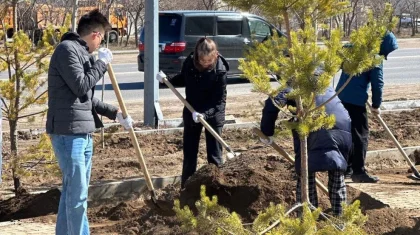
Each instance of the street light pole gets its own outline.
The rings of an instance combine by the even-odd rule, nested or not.
[[[145,63],[144,72],[144,124],[148,126],[155,127],[157,126],[158,119],[163,119],[162,114],[160,110],[159,101],[159,86],[158,82],[155,78],[158,71],[158,38],[159,30],[158,21],[158,9],[159,7],[158,0],[145,0],[145,22],[144,26],[145,36],[145,55],[144,59]]]
[[[72,15],[72,32],[76,32],[76,24],[77,14],[78,4],[78,0],[74,0]]]

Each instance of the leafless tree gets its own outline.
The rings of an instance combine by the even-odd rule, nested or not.
[[[406,0],[403,9],[406,11],[403,13],[407,13],[410,14],[411,22],[410,27],[411,25],[412,32],[411,36],[416,36],[414,35],[418,32],[417,27],[417,21],[419,16],[418,11],[419,13],[420,3],[420,2],[416,0]],[[401,26],[401,21],[400,24]]]
[[[342,28],[343,32],[344,32],[345,36],[349,36],[353,28],[357,28],[359,23],[357,19],[362,15],[364,8],[365,5],[363,0],[350,0],[350,12],[346,13],[342,14],[344,15],[334,17],[333,20],[335,23],[335,27],[337,27]],[[353,25],[355,21],[356,21],[356,25]]]
[[[206,9],[202,1],[203,0],[192,0],[188,1],[182,0],[160,0],[159,3],[159,10],[204,10]]]
[[[202,2],[206,10],[215,10],[219,9],[220,4],[221,6],[221,1],[219,0],[202,0]]]
[[[408,13],[407,11],[410,5],[410,0],[386,0],[388,1],[380,0],[364,0],[364,4],[370,9],[373,11],[374,15],[376,15],[380,14],[383,10],[385,6],[384,2],[387,2],[391,4],[393,8],[394,12],[393,16],[397,16],[400,18],[400,22],[398,25],[398,33],[400,32],[401,26],[401,17],[402,13]]]
[[[144,22],[144,15],[145,1],[143,0],[126,0],[123,5],[125,5],[124,6],[123,10],[127,12],[127,16],[129,20],[128,31],[126,37],[125,46],[129,45],[128,44],[129,38],[132,32],[131,31],[133,25],[134,23],[134,32],[136,47],[138,46],[138,42],[139,38],[138,37],[139,33],[138,30],[139,26],[143,26]]]

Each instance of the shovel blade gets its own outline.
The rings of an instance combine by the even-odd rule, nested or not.
[[[411,167],[411,171],[414,173],[408,177],[415,180],[419,180],[420,182],[420,175],[418,171],[415,167]]]
[[[240,153],[236,152],[228,152],[227,155],[227,159],[230,160],[236,157],[240,156]]]
[[[414,180],[420,181],[420,176],[418,176],[414,174],[411,175],[407,177]]]

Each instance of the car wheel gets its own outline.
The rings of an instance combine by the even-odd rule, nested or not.
[[[116,31],[112,31],[110,32],[109,33],[109,37],[108,39],[109,43],[113,43],[118,41],[118,33]]]

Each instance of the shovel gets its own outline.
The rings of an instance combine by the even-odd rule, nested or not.
[[[133,127],[130,127],[129,131],[132,142],[138,157],[138,159],[146,181],[147,187],[149,189],[152,201],[158,208],[161,208],[158,204],[155,190],[150,176],[147,167],[136,136]],[[118,84],[112,67],[110,63],[109,63],[107,68],[110,79],[121,109],[124,120],[128,115],[128,113]]]
[[[287,153],[284,149],[279,146],[273,141],[270,146],[271,146],[289,161],[289,162],[294,163],[295,161],[295,159]],[[323,192],[327,195],[330,195],[328,194],[328,190],[317,178],[316,180],[316,184],[321,190]],[[253,128],[253,132],[259,136],[259,137],[264,139],[268,139],[268,137],[267,136],[263,134],[261,130],[255,127]]]
[[[240,155],[239,153],[235,153],[230,147],[213,129],[202,117],[198,117],[199,120],[202,124],[216,139],[224,148],[228,151],[227,156],[228,159],[232,159]],[[172,91],[182,102],[188,109],[191,113],[195,112],[194,108],[193,108],[188,102],[175,88],[167,79],[168,78],[163,78],[163,81]]]
[[[418,171],[415,166],[405,152],[398,141],[388,127],[382,118],[379,114],[374,114],[374,112],[372,112],[372,108],[373,109],[371,104],[368,100],[368,105],[372,114],[378,119],[383,128],[384,128],[395,144],[400,152],[408,163],[413,173],[410,177],[411,178],[415,180],[419,180],[420,182],[420,175]]]

